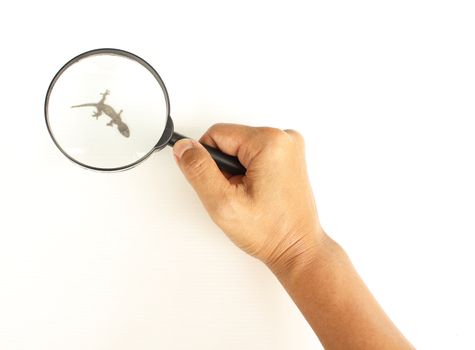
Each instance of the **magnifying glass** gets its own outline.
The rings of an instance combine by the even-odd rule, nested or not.
[[[64,65],[54,77],[48,89],[45,101],[45,119],[48,130],[55,144],[66,157],[85,168],[103,171],[117,171],[131,168],[143,161],[155,151],[163,149],[167,145],[172,146],[180,139],[186,137],[175,132],[173,122],[170,116],[170,103],[166,88],[161,78],[151,65],[141,58],[124,50],[104,48],[89,51],[76,56]],[[233,175],[243,175],[246,171],[237,158],[223,153],[212,147],[204,145],[221,170]]]

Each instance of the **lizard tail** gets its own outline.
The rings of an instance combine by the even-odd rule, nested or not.
[[[90,106],[95,107],[98,105],[94,103],[87,103],[86,104],[74,105],[70,107],[72,108],[83,107]]]

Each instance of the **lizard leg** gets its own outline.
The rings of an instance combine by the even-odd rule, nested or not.
[[[93,112],[93,113],[92,117],[96,117],[94,118],[98,119],[98,117],[103,113],[101,112]]]
[[[107,126],[111,126],[112,128],[113,124],[113,120],[111,120],[108,124],[107,122]]]

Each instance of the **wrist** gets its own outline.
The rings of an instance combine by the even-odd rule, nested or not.
[[[336,260],[340,258],[344,253],[343,249],[322,230],[312,235],[312,239],[306,244],[299,246],[290,248],[275,261],[265,262],[268,267],[279,280],[293,280],[299,278],[308,270],[322,269],[330,265]]]

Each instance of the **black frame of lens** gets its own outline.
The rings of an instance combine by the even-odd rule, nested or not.
[[[172,120],[170,116],[170,104],[167,90],[163,81],[157,72],[150,64],[140,57],[127,51],[111,48],[101,48],[88,51],[80,54],[68,61],[54,76],[48,88],[47,93],[45,98],[44,109],[45,120],[48,131],[56,147],[69,159],[75,163],[85,168],[100,171],[108,171],[106,172],[120,171],[132,168],[140,163],[150,156],[154,151],[163,149],[170,141],[174,133],[174,128]],[[126,57],[139,63],[149,71],[155,78],[161,87],[165,98],[167,117],[166,125],[162,134],[163,135],[157,136],[158,142],[149,152],[135,162],[120,167],[106,168],[96,167],[85,164],[77,160],[68,154],[59,144],[56,140],[50,126],[48,116],[48,110],[49,98],[55,84],[64,71],[65,71],[72,65],[84,58],[100,54],[111,54]]]

